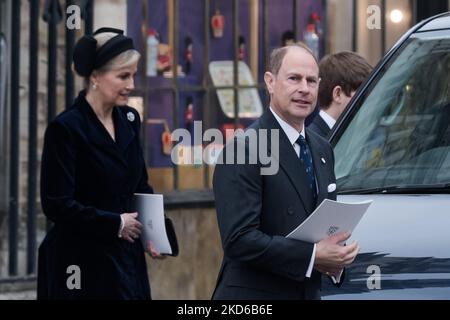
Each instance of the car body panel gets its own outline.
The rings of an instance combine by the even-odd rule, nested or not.
[[[360,246],[360,253],[351,266],[347,268],[345,282],[341,288],[335,288],[325,279],[322,293],[325,299],[450,299],[450,217],[450,195],[352,195],[338,196],[338,201],[349,202],[358,202],[366,200],[373,200],[372,204],[354,231],[347,243],[357,240]],[[371,284],[378,274],[380,287],[375,289]],[[372,272],[373,266],[378,267],[376,275]]]
[[[428,124],[429,119],[443,120],[450,97],[446,82],[440,88],[439,104],[417,104],[413,98],[407,105],[400,99],[395,100],[394,85],[414,90],[429,103],[436,97],[430,93],[438,78],[434,72],[417,72],[412,76],[412,70],[417,62],[436,68],[436,62],[442,63],[440,74],[450,74],[449,52],[450,24],[450,12],[426,20],[411,28],[380,62],[367,81],[358,91],[332,131],[330,140],[335,149],[337,182],[339,195],[337,200],[347,202],[358,202],[370,199],[374,201],[358,225],[347,243],[357,239],[361,249],[353,264],[347,268],[344,283],[340,288],[334,287],[328,279],[323,279],[322,294],[325,299],[450,299],[450,182],[449,177],[450,141],[448,128],[445,134],[446,140],[441,140],[428,144],[427,140],[440,138]],[[373,161],[371,143],[381,142],[376,150],[383,152],[383,165]],[[362,140],[355,130],[358,126],[358,120],[360,129],[373,131],[373,139]],[[420,46],[426,46],[428,39],[435,42],[428,56]],[[378,135],[378,126],[388,130],[384,140]],[[388,107],[376,116],[374,108],[378,108],[382,102]],[[415,186],[411,192],[393,189]],[[385,90],[375,91],[383,79]],[[407,59],[396,61],[405,52]],[[414,88],[414,84],[423,83],[428,85]],[[418,46],[407,49],[414,41]],[[351,143],[356,143],[355,148],[349,147]],[[411,139],[412,135],[417,135],[417,140]],[[349,126],[354,128],[345,133]],[[414,126],[409,124],[415,120]],[[389,72],[390,67],[396,68]]]

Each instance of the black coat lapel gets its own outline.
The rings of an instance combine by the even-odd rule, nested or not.
[[[135,136],[134,131],[123,112],[116,107],[113,110],[113,118],[115,129],[115,135],[116,141],[114,141],[98,118],[94,111],[85,98],[85,92],[81,92],[75,101],[75,105],[85,117],[86,133],[91,143],[95,145],[100,149],[107,153],[119,161],[124,165],[127,166],[127,162],[125,156],[126,149]]]
[[[326,163],[327,160],[321,146],[321,142],[314,132],[306,128],[306,138],[312,154],[313,161],[318,191],[317,206],[327,197],[328,193],[328,185],[330,181],[328,179],[328,173],[327,166],[331,164]]]
[[[123,154],[129,145],[135,137],[135,133],[131,124],[131,123],[135,121],[139,121],[130,110],[127,114],[120,109],[122,107],[115,107],[113,113],[115,127],[116,133],[116,143]],[[128,120],[128,116],[130,113],[130,120]]]
[[[272,129],[279,129],[279,155],[273,155],[279,162],[281,167],[286,174],[296,190],[308,214],[312,213],[314,209],[314,204],[307,182],[308,180],[305,169],[285,133],[269,109],[265,113],[261,119],[263,128]],[[268,141],[271,141],[269,137]]]
[[[324,134],[324,137],[327,137],[331,130],[328,125],[325,121],[320,114],[318,115],[317,115],[315,119],[317,124],[320,128],[321,129],[323,134]]]

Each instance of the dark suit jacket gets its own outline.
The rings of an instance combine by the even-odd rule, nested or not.
[[[320,115],[321,114],[317,114],[309,125],[308,128],[321,136],[327,140],[331,131],[331,130],[328,125]]]
[[[305,277],[312,256],[313,244],[285,238],[298,225],[317,207],[307,190],[307,178],[305,170],[287,137],[270,110],[266,110],[263,116],[249,128],[254,129],[278,129],[280,138],[279,145],[279,154],[280,168],[275,175],[260,175],[261,163],[240,165],[228,164],[216,164],[213,182],[218,220],[224,252],[224,256],[213,299],[320,299],[321,274],[314,270],[310,279]],[[328,185],[335,182],[333,152],[328,142],[310,130],[306,129],[306,138],[311,149],[319,191],[318,204],[326,198],[335,199],[337,194],[327,192]],[[234,144],[239,144],[238,138]]]
[[[132,244],[118,237],[121,213],[133,212],[133,193],[153,193],[152,189],[147,183],[147,174],[140,142],[140,121],[138,113],[130,107],[114,107],[113,112],[116,142],[110,136],[95,114],[82,92],[70,109],[62,113],[46,129],[41,171],[41,197],[43,212],[54,224],[41,245],[39,251],[38,290],[38,299],[150,299],[150,291],[143,248],[139,239]],[[79,266],[81,273],[81,290],[68,290],[66,283],[69,276],[66,272],[70,265]]]

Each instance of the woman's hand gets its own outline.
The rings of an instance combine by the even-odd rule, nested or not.
[[[166,257],[166,256],[158,252],[151,241],[150,240],[147,244],[147,248],[146,248],[148,253],[150,254],[152,258],[157,259],[165,259]]]
[[[139,238],[139,237],[141,233],[142,225],[137,219],[138,213],[136,212],[132,212],[134,213],[124,213],[120,215],[123,219],[123,223],[124,225],[121,234],[122,238],[129,242],[134,243],[135,239]]]

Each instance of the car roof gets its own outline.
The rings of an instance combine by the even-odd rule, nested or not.
[[[450,12],[448,12],[441,15],[436,16],[431,19],[426,23],[419,29],[415,32],[422,32],[436,30],[446,29],[450,29]]]

